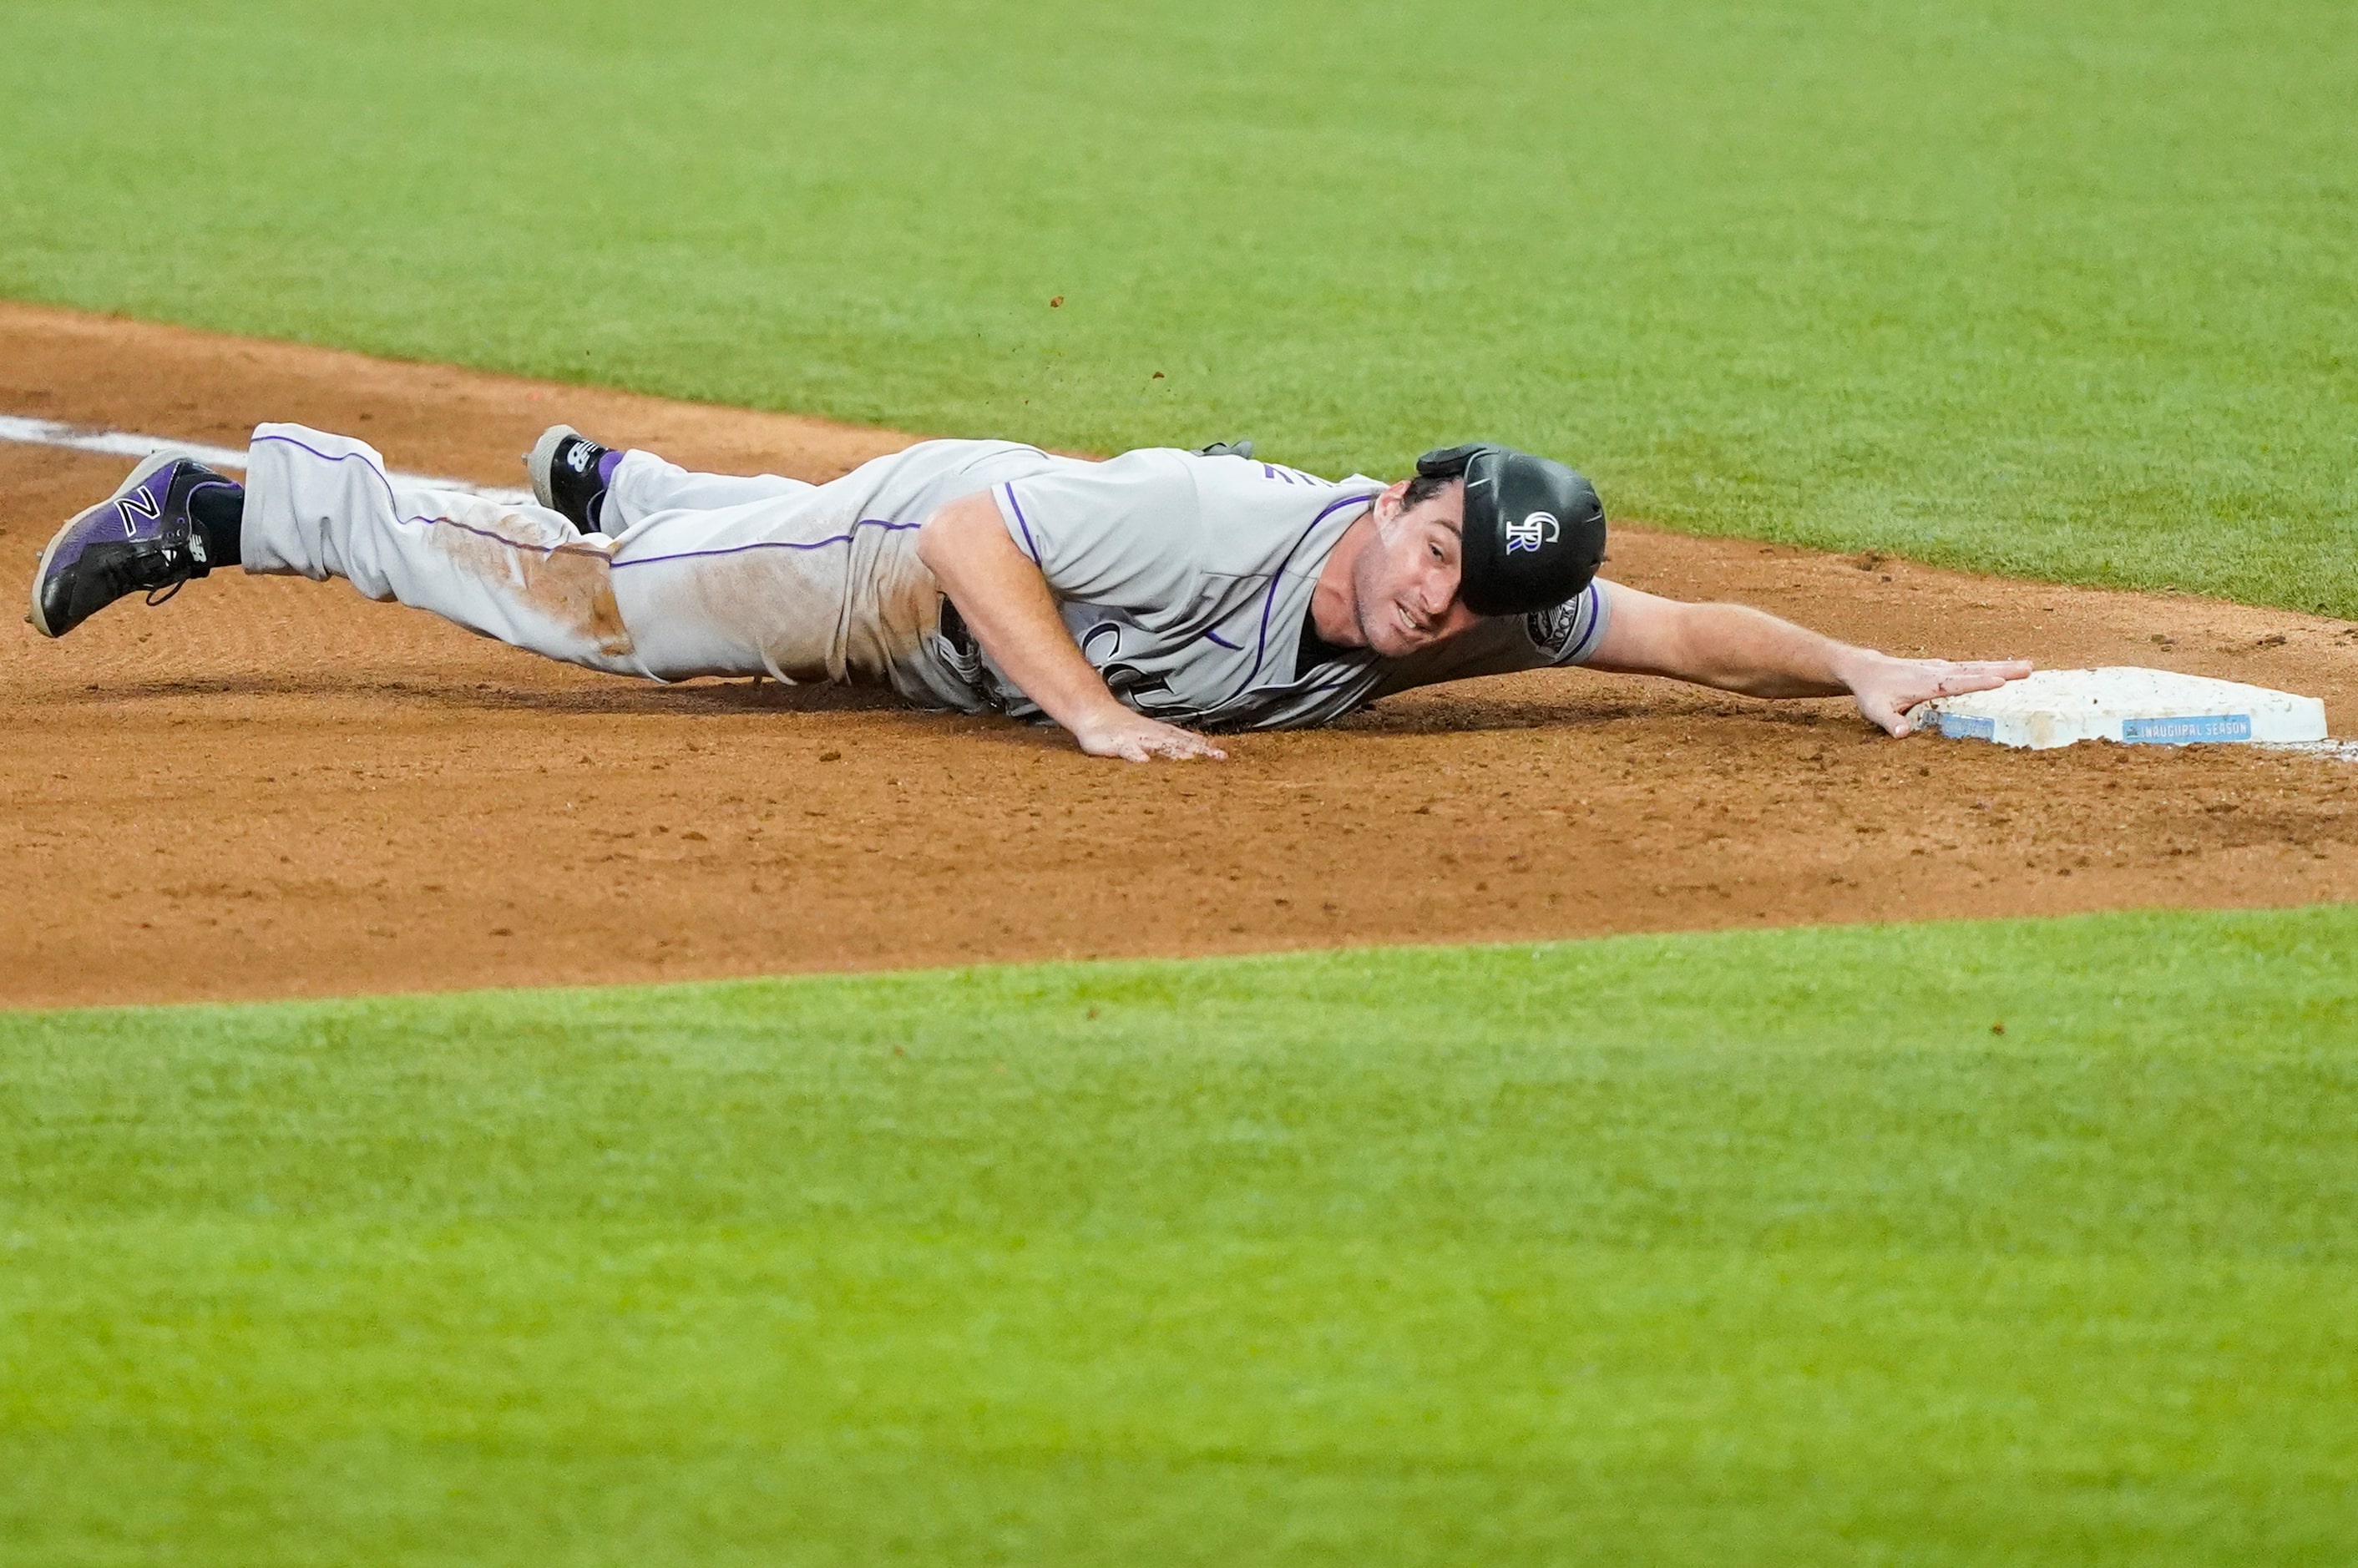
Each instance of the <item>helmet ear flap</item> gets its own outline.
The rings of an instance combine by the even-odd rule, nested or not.
[[[1473,443],[1428,451],[1417,460],[1416,470],[1420,476],[1429,478],[1452,478],[1463,475],[1473,459],[1487,448],[1487,443]]]

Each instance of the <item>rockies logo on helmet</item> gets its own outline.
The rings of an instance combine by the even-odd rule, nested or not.
[[[1545,511],[1533,511],[1519,520],[1504,524],[1505,553],[1538,552],[1543,545],[1555,542],[1559,536],[1560,524],[1556,516]]]

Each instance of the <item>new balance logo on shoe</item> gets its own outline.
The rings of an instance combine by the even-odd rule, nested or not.
[[[148,491],[143,488],[134,491],[120,500],[123,524],[126,537],[137,538],[141,519],[150,523],[158,522],[162,514],[162,498],[151,496]]]

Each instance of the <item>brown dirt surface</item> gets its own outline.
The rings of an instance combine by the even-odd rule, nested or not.
[[[912,713],[843,692],[712,680],[664,688],[556,665],[334,585],[223,574],[155,611],[125,603],[56,643],[9,619],[0,639],[0,1006],[35,1006],[634,980],[1065,957],[1195,954],[1347,944],[1513,939],[1811,922],[2052,914],[2143,905],[2272,905],[2358,897],[2358,767],[2255,749],[2082,747],[2029,755],[1970,742],[1885,740],[1837,702],[1761,704],[1653,681],[1574,673],[1490,680],[1393,698],[1333,731],[1235,738],[1228,764],[1130,766],[1083,759],[1057,731]],[[711,470],[833,476],[903,436],[0,304],[0,411],[231,445],[265,417],[358,433],[403,468],[511,484],[537,429],[558,419]],[[2035,658],[2043,665],[2146,664],[2320,694],[2338,725],[2358,711],[2358,626],[2212,601],[2028,585],[1913,566],[1620,527],[1607,572],[1675,597],[1737,599],[1895,652]],[[0,549],[18,595],[51,528],[120,480],[125,461],[0,442]]]

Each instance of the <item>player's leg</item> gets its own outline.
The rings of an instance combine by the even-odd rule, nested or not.
[[[806,481],[777,475],[732,476],[698,473],[675,465],[646,450],[632,449],[622,452],[612,470],[606,505],[606,531],[615,535],[658,514],[674,511],[718,511],[758,503],[799,499],[819,488]]]
[[[839,506],[817,487],[784,481],[731,507],[674,509],[638,518],[626,540],[580,533],[556,511],[396,483],[366,443],[297,426],[265,425],[255,430],[244,488],[188,460],[159,457],[139,466],[114,495],[61,527],[36,576],[32,621],[46,635],[59,635],[112,600],[144,589],[155,600],[217,567],[242,564],[251,572],[345,578],[366,596],[422,608],[513,645],[594,668],[658,677],[763,673],[801,681],[888,678],[930,625],[937,593],[914,560],[906,528],[869,519],[844,524]]]
[[[583,540],[563,518],[536,507],[503,505],[474,496],[396,485],[366,444],[296,426],[264,426],[256,429],[244,486],[169,451],[144,460],[109,499],[70,519],[52,538],[36,572],[29,621],[43,634],[59,637],[118,598],[143,591],[157,604],[191,579],[233,565],[254,572],[345,578],[368,597],[416,605],[523,648],[606,670],[639,670],[611,587],[607,539]]]
[[[365,596],[421,608],[512,645],[590,667],[624,673],[645,673],[613,594],[607,539],[581,536],[565,518],[544,508],[396,483],[373,449],[355,439],[288,424],[258,426],[251,443],[240,549],[248,572],[344,578]]]
[[[841,650],[848,572],[857,557],[812,486],[789,481],[761,486],[732,506],[684,506],[635,519],[627,539],[576,532],[572,521],[552,510],[396,486],[364,443],[291,427],[263,426],[254,438],[244,556],[248,569],[347,577],[364,593],[420,606],[514,645],[591,667],[662,678],[764,673],[810,682],[853,674]],[[624,473],[668,469],[647,454],[631,453]],[[681,490],[714,500],[712,486]]]
[[[568,426],[560,425],[545,431],[525,460],[536,498],[585,530],[617,536],[648,517],[672,511],[716,511],[763,501],[791,498],[816,489],[806,482],[776,475],[734,476],[697,473],[664,460],[649,451],[608,448]]]

